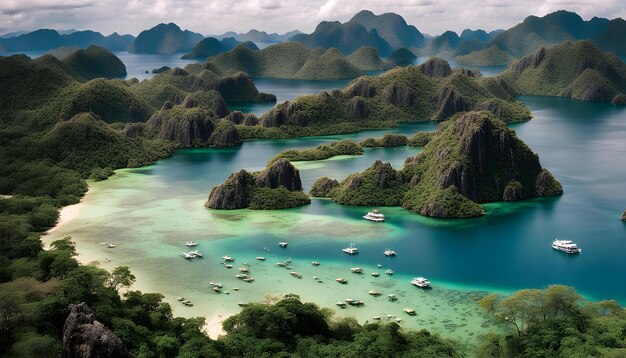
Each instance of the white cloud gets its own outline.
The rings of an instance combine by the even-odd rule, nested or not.
[[[482,28],[488,30],[511,27],[520,22],[528,15],[543,15],[561,9],[578,12],[586,20],[594,16],[611,18],[626,17],[626,0],[530,0],[519,2],[500,0],[347,0],[239,0],[235,1],[209,0],[0,0],[0,30],[4,32],[42,28],[66,29],[71,28],[96,30],[108,34],[114,32],[136,34],[161,22],[175,22],[182,28],[206,34],[219,34],[229,30],[244,32],[254,28],[271,32],[284,32],[296,29],[310,33],[321,20],[345,22],[361,9],[368,9],[375,13],[394,12],[403,16],[409,24],[415,25],[420,31],[432,34],[439,34],[446,30],[461,31],[465,28]]]

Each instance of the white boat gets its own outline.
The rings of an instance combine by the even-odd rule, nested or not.
[[[336,305],[342,308],[343,308],[347,305],[345,304],[347,303],[340,301],[336,303]]]
[[[187,252],[183,252],[182,255],[185,259],[193,259],[195,256],[192,254]]]
[[[222,259],[227,262],[231,262],[235,260],[233,257],[229,256],[223,256]]]
[[[260,261],[264,261],[265,259],[266,258],[262,256],[259,256],[255,258]]]
[[[421,277],[415,277],[411,282],[411,284],[421,288],[426,288],[431,287],[431,282],[426,279],[427,278]]]
[[[397,299],[396,295],[392,293],[393,294],[389,294],[388,296],[388,299],[391,301],[396,301]]]
[[[229,269],[233,268],[233,265],[231,264],[225,264],[224,266]]]
[[[413,309],[409,308],[404,308],[403,311],[408,314],[411,315],[416,315],[416,313]]]
[[[321,264],[317,261],[312,261],[312,265],[314,266],[318,266]]]
[[[352,244],[351,243],[350,247],[342,249],[343,252],[349,254],[349,255],[353,255],[358,254],[358,248]]]
[[[240,269],[239,267],[239,271],[245,273],[249,272],[249,269],[245,267],[241,267]]]
[[[379,272],[373,272],[372,271],[371,276],[378,277],[379,276]]]
[[[358,267],[354,267],[350,269],[352,271],[350,272],[357,273],[362,273],[363,271],[363,269]]]
[[[394,256],[396,256],[396,252],[393,250],[388,249],[384,251],[384,255],[389,257]]]
[[[364,219],[375,222],[383,222],[386,220],[385,219],[384,215],[377,210],[374,210],[370,212],[363,216]]]
[[[375,290],[371,290],[367,293],[370,295],[374,296],[378,296],[382,295],[382,292]]]
[[[343,284],[347,284],[348,282],[348,280],[344,278],[336,278],[336,281]]]
[[[580,254],[582,251],[577,245],[570,240],[561,240],[555,239],[552,244],[552,247],[557,250],[565,252],[569,254]]]
[[[278,245],[283,248],[285,248],[289,245],[288,244],[287,242],[279,242],[279,243]]]
[[[107,243],[104,245],[108,248],[115,248],[116,246],[116,244],[108,243]]]
[[[382,264],[377,264],[377,268],[382,268]]]
[[[373,320],[380,320],[381,318],[381,316],[375,316],[374,315]]]
[[[203,254],[200,252],[196,250],[194,251],[190,251],[189,254],[193,255],[195,257],[203,257]]]
[[[388,275],[393,275],[394,273],[394,271],[390,269],[389,269],[384,272]]]
[[[199,245],[195,242],[191,241],[187,241],[186,243],[185,241],[185,245],[188,247],[193,247]]]

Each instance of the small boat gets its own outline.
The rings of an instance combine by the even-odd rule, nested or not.
[[[415,315],[416,315],[416,313],[413,309],[409,308],[404,308],[403,311],[408,314],[412,316]]]
[[[220,288],[221,288],[224,286],[220,283],[215,283],[214,286]]]
[[[387,317],[389,319],[393,318],[394,316],[395,315],[388,314]]]
[[[283,267],[284,267],[287,265],[283,262],[278,262],[277,264],[276,262],[276,266]]]
[[[240,273],[241,274],[236,274],[235,277],[239,279],[243,279],[247,277],[248,277],[248,275]]]
[[[345,302],[350,303],[354,302],[354,299],[350,298],[346,298],[345,301]]]
[[[182,303],[186,305],[190,304],[192,302],[189,300],[183,300]]]
[[[431,282],[426,279],[427,278],[421,277],[415,277],[411,282],[411,284],[421,288],[426,288],[431,287]]]
[[[348,302],[349,305],[355,306],[359,306],[364,305],[364,302],[360,300],[356,299],[355,298],[352,302]]]
[[[243,281],[247,282],[251,282],[255,280],[254,279],[253,277],[248,277],[250,276],[243,278]]]
[[[374,296],[378,296],[382,295],[382,292],[375,290],[371,290],[367,293],[370,295]]]
[[[296,272],[290,272],[290,275],[294,277],[296,277],[300,275]]]
[[[317,276],[313,276],[313,277],[314,280],[318,280],[318,277]]]
[[[377,264],[377,268],[382,268],[382,264]]]
[[[312,261],[312,265],[314,266],[318,266],[321,264],[317,261]]]
[[[249,269],[245,267],[243,267],[239,268],[240,273],[241,272],[245,272],[243,273],[249,272]]]
[[[341,301],[340,301],[336,303],[336,305],[342,308],[345,308],[346,307],[346,303]]]
[[[181,302],[185,300],[185,297],[179,297],[177,298],[179,302],[180,300]]]
[[[364,214],[363,218],[369,221],[378,222],[383,222],[386,220],[385,219],[384,215],[377,210],[372,210],[374,211],[368,212],[365,216]]]
[[[347,284],[348,282],[348,280],[344,278],[337,278],[336,281],[342,284]]]
[[[389,294],[388,297],[389,301],[393,301],[392,302],[397,300],[397,299],[396,295],[392,293],[393,294]]]
[[[290,258],[289,258],[283,262],[287,263],[292,263],[292,259]]]
[[[104,245],[108,248],[115,248],[116,246],[116,244],[108,243],[107,243]]]
[[[212,290],[219,293],[221,292],[221,288],[217,287],[218,286],[214,286],[213,285]]]
[[[245,262],[244,261],[243,265],[249,267],[251,266],[249,263]]]
[[[379,276],[379,272],[373,272],[372,271],[371,276],[378,277]]]
[[[384,251],[384,255],[390,257],[396,256],[397,253],[393,250],[388,249]]]
[[[194,256],[194,257],[198,257],[202,258],[203,256],[204,255],[200,252],[196,250],[195,251],[191,251],[188,253]]]
[[[229,256],[223,256],[222,259],[227,262],[231,262],[235,260],[233,257]]]
[[[233,268],[233,265],[231,264],[225,264],[224,266],[229,269]]]
[[[390,269],[389,269],[384,272],[388,275],[393,275],[394,273],[394,271]]]
[[[359,273],[359,274],[363,272],[363,269],[358,267],[354,267],[350,269],[351,271],[351,272],[355,273]]]
[[[402,318],[399,318],[399,317],[394,320],[397,322],[401,322],[402,320]]]
[[[187,252],[183,252],[182,255],[185,259],[193,259],[195,256]]]
[[[265,259],[266,258],[262,256],[259,256],[255,258],[260,261],[264,261]]]
[[[185,245],[188,247],[193,247],[199,245],[195,242],[191,241],[187,241],[186,243],[185,241]]]
[[[358,254],[358,248],[352,244],[351,243],[350,247],[342,249],[343,252],[347,254],[352,255]]]
[[[373,320],[380,320],[381,318],[381,316],[375,316],[374,315]]]
[[[288,245],[288,243],[286,242],[279,242],[278,245],[283,248],[286,248]]]
[[[238,305],[242,307],[248,306],[248,303],[243,302],[239,302]]]
[[[235,287],[232,289],[235,291],[239,291],[239,288]]]
[[[570,254],[580,254],[582,251],[577,245],[570,240],[561,240],[555,239],[552,244],[552,248]]]

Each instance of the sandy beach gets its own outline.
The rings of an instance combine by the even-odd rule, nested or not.
[[[53,233],[61,227],[74,219],[78,216],[81,209],[82,208],[92,192],[91,188],[84,196],[79,203],[71,205],[66,206],[61,209],[59,213],[59,217],[55,226],[49,229],[46,233],[47,234]]]

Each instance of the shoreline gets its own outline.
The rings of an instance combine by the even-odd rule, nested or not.
[[[54,226],[46,231],[44,236],[53,233],[66,224],[77,218],[79,214],[81,209],[86,203],[93,191],[91,187],[88,187],[88,190],[78,203],[65,206],[60,209],[59,214],[57,221]]]

